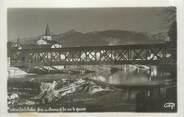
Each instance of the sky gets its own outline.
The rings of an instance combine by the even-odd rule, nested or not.
[[[84,32],[98,31],[114,29],[122,30],[126,30],[138,32],[144,32],[154,34],[168,30],[165,28],[166,16],[166,8],[9,8],[8,11],[8,40],[15,40],[19,37],[20,38],[31,37],[38,36],[44,34],[45,30],[46,24],[48,24],[51,32],[57,34],[66,32],[73,29],[80,32]]]

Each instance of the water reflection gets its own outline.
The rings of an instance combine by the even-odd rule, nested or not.
[[[176,89],[175,80],[176,76],[173,77],[172,73],[160,71],[158,66],[140,66],[126,65],[121,67],[121,69],[116,70],[112,72],[100,73],[96,74],[98,73],[93,74],[90,78],[96,80],[110,84],[117,86],[123,89],[124,89],[124,99],[128,101],[135,102],[136,106],[136,111],[140,112],[140,111],[144,112],[147,111],[151,112],[155,111],[176,111],[176,107],[174,110],[167,110],[163,108],[163,105],[169,101],[170,101],[176,104]]]
[[[109,72],[105,71],[105,73],[102,72],[98,73],[93,73],[93,75],[91,77],[92,79],[104,82],[111,84],[118,85],[148,85],[157,84],[161,83],[162,79],[161,78],[159,79],[160,76],[158,75],[157,68],[156,66],[149,66],[151,67],[143,66],[139,66],[127,65],[125,66],[124,66],[120,69],[117,68],[117,69],[118,70]]]

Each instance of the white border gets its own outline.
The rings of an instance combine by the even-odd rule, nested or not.
[[[26,117],[33,117],[52,116],[57,117],[80,116],[78,117],[85,116],[92,116],[90,117],[96,116],[94,117],[102,116],[106,117],[107,116],[116,116],[121,117],[119,116],[138,117],[143,117],[147,116],[152,117],[176,117],[174,116],[180,117],[184,117],[184,70],[182,58],[184,58],[184,52],[182,52],[182,48],[184,50],[184,37],[184,4],[182,0],[0,0],[0,41],[1,39],[0,46],[0,97],[1,95],[0,104],[0,116],[5,117],[9,116]],[[81,7],[79,8],[94,7],[160,7],[163,6],[176,6],[177,8],[177,13],[178,45],[178,83],[178,90],[178,112],[176,113],[132,113],[128,112],[116,113],[17,113],[19,114],[13,113],[7,113],[7,86],[6,88],[7,80],[7,49],[6,45],[7,41],[7,8],[62,8],[76,8]]]

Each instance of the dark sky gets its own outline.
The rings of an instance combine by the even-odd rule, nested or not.
[[[101,30],[116,29],[127,30],[139,32],[156,33],[161,32],[166,30],[162,24],[165,20],[165,12],[166,8],[79,8],[61,9],[51,8],[43,9],[35,8],[30,9],[26,8],[22,9],[15,8],[17,9],[8,9],[8,40],[15,40],[19,36],[20,38],[36,36],[43,34],[47,23],[48,23],[50,28],[51,32],[56,33],[62,33],[73,29],[77,31],[84,32],[97,31]]]

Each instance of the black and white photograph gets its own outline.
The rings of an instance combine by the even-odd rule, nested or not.
[[[113,8],[109,7],[105,8],[7,8],[7,64],[8,68],[7,89],[7,109],[8,113],[28,112],[75,112],[79,113],[88,112],[117,112],[166,113],[175,113],[178,111],[177,90],[177,83],[178,79],[177,74],[177,20],[176,16],[177,8],[173,6],[167,7],[119,7]]]

